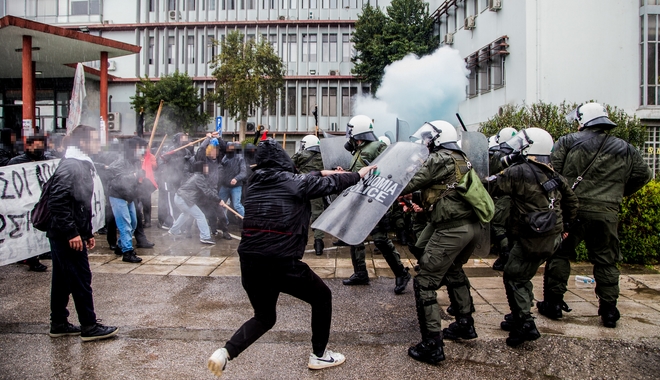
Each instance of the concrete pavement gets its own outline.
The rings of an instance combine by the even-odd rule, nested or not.
[[[620,306],[622,318],[617,329],[600,327],[593,287],[577,284],[571,279],[566,301],[574,310],[561,321],[553,321],[540,316],[535,319],[543,338],[512,350],[503,343],[507,334],[499,329],[499,323],[508,311],[500,273],[489,269],[493,259],[473,259],[468,264],[476,310],[475,319],[478,339],[458,343],[446,342],[447,360],[437,367],[418,363],[406,356],[407,347],[420,341],[411,287],[400,297],[393,294],[393,277],[380,255],[373,254],[372,245],[367,247],[372,277],[371,286],[345,287],[340,280],[350,275],[350,255],[346,247],[327,249],[322,257],[307,252],[305,259],[333,290],[333,326],[329,348],[347,355],[346,363],[340,367],[314,372],[305,368],[310,349],[309,306],[283,294],[278,305],[278,321],[274,328],[240,356],[229,363],[224,377],[232,379],[421,379],[438,377],[451,378],[656,378],[660,358],[660,274],[622,274]],[[101,243],[90,256],[94,275],[93,284],[97,314],[104,324],[120,326],[118,337],[105,341],[82,343],[78,337],[52,338],[48,337],[50,273],[27,272],[25,265],[0,266],[0,379],[46,378],[67,379],[213,379],[205,364],[206,360],[251,314],[252,310],[240,284],[236,240],[227,241],[220,239],[215,247],[204,246],[195,239],[172,241],[154,226],[146,232],[157,245],[154,250],[138,250],[145,260],[140,264],[124,264]],[[448,304],[446,291],[440,290],[439,303],[445,308]],[[576,273],[589,274],[590,265],[575,266]],[[400,248],[406,263],[414,264],[406,248]],[[534,289],[540,289],[542,279],[538,275],[534,280]],[[70,322],[77,322],[72,301]]]

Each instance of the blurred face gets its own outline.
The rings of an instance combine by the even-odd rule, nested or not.
[[[45,147],[44,142],[39,140],[35,140],[32,144],[26,145],[26,149],[29,153],[37,155],[43,154]]]
[[[203,173],[204,175],[208,175],[209,171],[209,169],[208,165],[204,165],[203,168]]]
[[[185,145],[189,140],[188,135],[185,134],[181,136],[180,141],[181,143]]]
[[[86,154],[91,155],[98,154],[100,151],[100,146],[99,135],[98,131],[90,131],[89,136],[89,141],[82,141],[81,148]]]

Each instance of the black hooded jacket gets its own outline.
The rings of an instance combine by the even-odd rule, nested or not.
[[[138,198],[138,188],[140,179],[144,179],[144,172],[141,168],[141,163],[139,159],[135,157],[135,149],[142,139],[135,137],[124,142],[123,149],[124,151],[122,155],[108,166],[109,177],[108,190],[108,196],[111,197],[125,200],[131,202]]]
[[[245,211],[242,236],[238,249],[241,259],[265,258],[274,260],[289,259],[301,259],[308,239],[308,232],[311,214],[310,198],[311,199],[339,192],[357,183],[360,178],[359,173],[345,173],[322,177],[319,171],[306,174],[295,174],[294,164],[286,152],[272,138],[259,142],[256,155],[257,166],[249,179],[244,203]]]

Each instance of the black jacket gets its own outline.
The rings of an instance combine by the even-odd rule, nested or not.
[[[108,195],[110,197],[122,199],[131,202],[138,198],[138,192],[139,178],[144,177],[143,171],[139,166],[139,161],[132,162],[122,157],[118,159],[109,165],[109,172]]]
[[[203,202],[209,203],[205,201],[212,201],[216,203],[221,202],[216,189],[209,185],[207,177],[201,173],[194,173],[185,183],[180,186],[176,193],[178,195],[185,201],[188,206],[198,205]]]
[[[68,158],[61,161],[53,176],[50,188],[50,195],[48,199],[48,205],[51,215],[51,223],[46,234],[48,238],[67,241],[77,236],[84,240],[90,239],[93,235],[92,230],[92,204],[94,167],[90,162],[80,160],[72,158]]]
[[[237,187],[242,185],[247,176],[247,170],[244,158],[240,155],[235,155],[231,157],[226,156],[222,159],[220,167],[220,186],[227,187]],[[237,183],[231,186],[231,180],[235,178]]]
[[[0,148],[0,167],[8,165],[9,162],[15,155],[13,151],[6,149]]]
[[[12,158],[8,161],[7,165],[13,165],[26,163],[38,161],[42,161],[57,158],[46,154],[40,155],[33,155],[26,152],[16,156]]]
[[[308,232],[311,214],[311,206],[309,200],[341,191],[357,183],[360,178],[359,173],[346,173],[322,177],[318,171],[307,174],[294,174],[294,165],[286,152],[272,139],[259,142],[257,150],[257,167],[249,180],[244,203],[245,213],[243,224],[242,239],[238,247],[238,253],[242,259],[301,259],[308,239]]]
[[[167,184],[167,191],[175,191],[183,182],[191,176],[191,158],[194,157],[191,148],[185,148],[169,154],[167,154],[185,144],[179,142],[182,134],[178,133],[173,137],[172,144],[164,148],[164,152],[157,158],[159,179]]]

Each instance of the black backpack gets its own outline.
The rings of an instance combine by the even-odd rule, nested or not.
[[[50,185],[51,185],[53,176],[51,176],[43,186],[41,195],[39,201],[36,203],[31,211],[30,215],[33,227],[41,231],[47,231],[50,226],[51,216],[50,211],[48,207],[48,199],[50,195]]]

